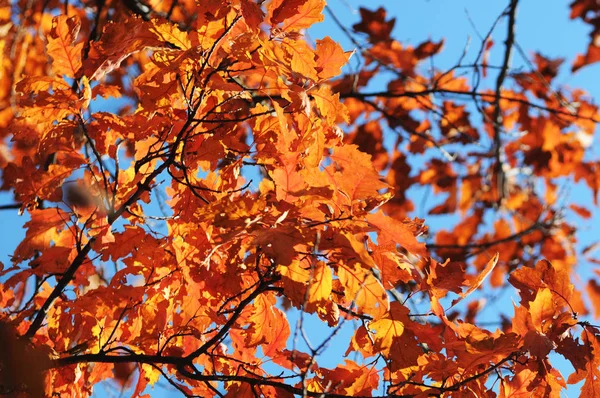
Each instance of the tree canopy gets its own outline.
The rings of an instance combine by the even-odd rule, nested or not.
[[[0,188],[15,199],[0,205],[1,212],[17,212],[25,218],[25,237],[0,266],[0,394],[31,396],[88,396],[106,379],[133,390],[133,397],[151,393],[159,380],[189,397],[428,397],[560,397],[568,385],[580,383],[580,397],[600,397],[600,296],[599,270],[579,276],[578,263],[598,264],[594,246],[578,247],[578,221],[590,218],[593,210],[583,201],[563,199],[562,186],[584,184],[597,202],[600,185],[600,162],[591,151],[599,110],[583,88],[569,88],[554,82],[561,67],[576,71],[600,60],[600,5],[594,0],[574,0],[569,18],[584,21],[592,30],[587,51],[568,65],[562,60],[522,51],[517,34],[519,0],[509,0],[496,21],[451,68],[441,69],[432,61],[444,50],[444,40],[409,45],[393,35],[395,20],[382,9],[360,8],[360,22],[348,25],[329,10],[325,0],[176,0],[0,1]],[[347,49],[330,37],[311,40],[306,30],[326,18],[354,45]],[[486,300],[506,292],[506,313],[485,314]],[[322,362],[330,345],[343,345],[345,352],[332,367]],[[424,209],[425,219],[415,217],[425,188],[436,201]],[[515,52],[528,61],[526,69],[510,67]],[[448,214],[446,227],[431,221]]]

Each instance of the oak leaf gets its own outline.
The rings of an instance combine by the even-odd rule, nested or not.
[[[63,75],[69,78],[76,78],[82,65],[82,56],[83,42],[75,44],[79,31],[81,27],[81,23],[76,16],[69,17],[63,15],[53,18],[52,25],[52,30],[48,39],[48,53],[53,59],[52,67],[57,75]]]

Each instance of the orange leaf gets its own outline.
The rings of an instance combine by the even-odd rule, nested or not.
[[[424,353],[412,330],[406,328],[411,322],[408,316],[409,310],[397,301],[390,304],[390,310],[384,317],[369,324],[369,329],[373,329],[374,350],[384,355],[384,357],[390,361],[390,370],[409,368],[417,364],[417,359]]]
[[[479,288],[485,279],[487,277],[497,264],[499,256],[499,253],[496,253],[490,260],[486,266],[478,275],[475,280],[471,282],[471,285],[467,291],[459,294],[460,298],[453,301],[451,307],[452,307],[462,300],[468,296],[474,291]]]
[[[360,366],[354,362],[346,359],[344,365],[338,365],[335,369],[331,370],[321,368],[317,373],[321,373],[326,380],[330,380],[335,387],[328,392],[334,392],[341,393],[348,396],[369,396],[378,386],[379,379],[378,370],[373,366]]]
[[[349,120],[348,112],[344,104],[341,103],[339,99],[339,93],[333,94],[330,88],[326,86],[319,86],[317,89],[310,92],[320,113],[329,124],[334,124],[340,121],[348,122]]]
[[[347,301],[356,304],[357,312],[371,315],[374,319],[378,319],[386,313],[389,307],[389,302],[387,293],[377,278],[376,279],[370,271],[366,270],[357,264],[352,266],[343,263],[339,263],[337,274],[341,284],[344,288],[344,295]]]
[[[151,27],[149,23],[144,23],[134,18],[123,23],[110,23],[105,26],[101,41],[97,42],[92,42],[88,57],[84,63],[84,74],[89,77],[89,80],[100,80],[107,74],[118,68],[122,62],[132,54],[141,50],[147,47],[160,47],[165,46],[164,41],[158,36],[156,31],[151,31]]]
[[[270,16],[270,22],[274,25],[278,24],[289,18],[295,16],[298,12],[298,8],[309,0],[275,0],[270,2],[269,6]]]
[[[274,306],[276,300],[273,294],[267,294],[265,293],[258,296],[255,300],[253,306],[252,315],[247,319],[250,323],[246,339],[246,344],[250,347],[259,345],[263,345],[263,351],[266,356],[272,356],[276,352],[282,350],[286,347],[287,339],[290,334],[289,325],[284,313]]]
[[[329,157],[336,163],[337,167],[328,166],[325,171],[330,175],[340,193],[344,195],[352,202],[356,200],[364,200],[369,198],[380,197],[379,190],[389,187],[386,183],[380,181],[378,172],[374,168],[371,161],[371,156],[359,151],[357,145],[343,145],[345,146],[335,148],[333,154]]]
[[[390,246],[394,247],[398,244],[405,248],[408,252],[418,256],[425,256],[427,252],[425,245],[417,240],[414,234],[406,224],[396,219],[384,215],[380,209],[378,212],[368,214],[366,218],[369,224],[375,228],[378,235],[378,246]]]
[[[282,21],[281,31],[288,32],[294,32],[308,28],[314,24],[323,21],[323,16],[322,11],[326,5],[325,0],[305,0],[307,1],[297,0],[302,3],[292,15]],[[287,2],[296,3],[294,0],[287,0]]]
[[[394,345],[404,332],[404,319],[399,311],[395,310],[390,312],[382,318],[369,324],[369,328],[373,330],[375,334],[374,338],[376,350],[380,351],[388,358]]]
[[[585,380],[578,397],[593,398],[597,397],[600,392],[600,334],[597,328],[590,326],[586,326],[586,331],[582,335],[585,349],[580,350],[585,356],[583,364],[585,367],[584,369],[578,368],[576,372],[570,375],[567,381],[568,384],[575,384],[583,380]]]
[[[546,287],[550,288],[552,292],[560,298],[562,305],[566,305],[573,293],[573,285],[571,284],[569,275],[566,270],[557,270],[551,263],[546,260],[541,260],[536,263],[535,268],[520,268],[513,272],[509,278],[509,282],[519,289],[523,301],[529,302],[534,300],[538,289]]]
[[[24,225],[27,229],[25,239],[19,245],[14,253],[15,261],[22,261],[29,258],[35,254],[35,251],[42,251],[50,247],[51,243],[58,237],[58,231],[66,226],[66,224],[69,218],[66,212],[56,208],[41,209],[30,211],[31,219]]]
[[[321,40],[317,40],[316,49],[316,56],[317,54],[316,64],[319,78],[324,80],[332,78],[340,74],[342,67],[346,64],[352,53],[345,53],[340,45],[332,40],[332,39],[328,36]]]
[[[82,57],[83,42],[75,45],[75,41],[79,32],[81,24],[77,16],[69,17],[62,15],[52,19],[52,30],[48,39],[47,52],[53,58],[52,67],[56,74],[65,76],[71,78],[75,78],[82,65]]]
[[[252,29],[258,30],[260,28],[260,24],[263,22],[265,15],[263,11],[261,10],[260,5],[256,4],[253,0],[243,0],[241,4],[241,11],[245,21],[248,26]]]
[[[293,194],[295,192],[300,191],[305,188],[306,184],[302,176],[297,169],[297,154],[290,154],[284,158],[281,166],[277,168],[271,173],[271,177],[275,183],[277,200],[293,202],[299,199]]]
[[[149,28],[149,31],[155,34],[162,41],[171,45],[171,47],[175,46],[182,50],[187,50],[191,48],[192,44],[187,32],[185,32],[179,29],[176,24],[168,23],[159,23],[155,20],[152,20],[152,27]]]
[[[588,209],[582,206],[579,206],[575,204],[572,204],[568,207],[576,213],[576,214],[585,219],[587,219],[591,218],[592,214]]]
[[[530,303],[530,311],[532,318],[532,323],[539,332],[545,333],[547,328],[545,327],[546,321],[550,320],[555,315],[557,308],[554,302],[552,292],[547,287],[539,290],[534,301]]]
[[[290,66],[293,72],[298,74],[313,81],[317,81],[318,79],[316,68],[317,64],[315,60],[315,52],[310,48],[306,42],[302,41],[291,41],[288,46],[286,46],[291,56]]]
[[[325,305],[330,299],[332,288],[332,270],[322,262],[318,262],[314,268],[314,275],[310,281],[308,297],[307,298],[307,311],[312,306],[316,306],[319,312],[325,311]]]
[[[594,315],[596,318],[600,318],[600,285],[594,278],[588,281],[586,290],[588,294],[594,305],[593,304],[594,311]]]
[[[586,54],[579,54],[576,59],[573,63],[572,68],[572,73],[576,71],[587,65],[600,61],[600,47],[590,43],[587,50]]]
[[[436,296],[432,295],[430,296],[431,304],[431,308],[432,312],[437,316],[452,330],[456,332],[458,331],[457,325],[449,320],[446,315],[444,309],[439,300]]]

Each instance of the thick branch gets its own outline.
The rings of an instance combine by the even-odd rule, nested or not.
[[[43,304],[37,313],[33,321],[24,336],[28,338],[32,338],[42,325],[48,310],[55,300],[61,295],[63,291],[73,278],[76,272],[85,260],[93,245],[96,239],[95,237],[92,237],[84,247],[77,255],[67,270],[63,274],[57,283],[55,287]]]
[[[182,376],[198,381],[211,382],[240,382],[249,384],[252,386],[271,386],[291,393],[297,395],[303,395],[303,390],[280,381],[282,378],[267,377],[263,378],[255,378],[247,376],[237,375],[201,374],[192,373],[182,368],[190,363],[185,358],[169,356],[158,356],[137,354],[123,355],[89,354],[57,359],[52,367],[57,368],[82,363],[142,363],[161,366],[162,365],[176,365]],[[350,397],[349,395],[341,394],[321,393],[306,391],[306,396],[315,397],[343,398]],[[385,397],[407,398],[412,397],[412,395],[386,395]],[[352,396],[360,398],[360,396]]]
[[[154,355],[135,354],[123,355],[108,355],[104,353],[100,353],[96,354],[86,354],[67,357],[58,359],[53,362],[53,367],[56,368],[82,363],[138,363],[181,366],[187,364],[186,360],[181,357]]]
[[[211,381],[230,382],[241,382],[246,383],[252,386],[271,386],[288,392],[292,394],[304,397],[342,398],[354,397],[355,398],[368,398],[365,396],[351,395],[322,392],[316,392],[305,390],[293,386],[279,381],[275,378],[253,378],[248,376],[234,375],[196,375],[188,372],[185,376],[193,380],[211,382]],[[409,398],[414,396],[412,395],[392,395],[378,396],[374,395],[367,397],[371,398],[382,398],[386,397],[397,398]]]
[[[241,375],[206,374],[188,372],[184,366],[191,364],[189,360],[180,357],[136,354],[120,355],[94,354],[86,354],[71,357],[63,358],[54,361],[54,368],[58,368],[81,363],[143,363],[155,366],[172,365],[176,366],[180,375],[193,380],[207,382],[236,382],[247,383],[253,387],[268,386],[283,390],[295,395],[313,397],[342,398],[352,397],[350,395],[331,393],[323,393],[307,391],[284,382],[285,377],[253,377]],[[394,387],[410,384],[437,390],[444,392],[457,391],[469,383],[492,372],[507,362],[513,360],[521,353],[516,351],[483,371],[467,378],[456,384],[446,387],[437,387],[415,382],[403,382]],[[389,394],[384,397],[406,398],[413,397],[413,395],[399,395]],[[357,398],[367,398],[362,396],[351,395]],[[377,398],[382,398],[385,396],[371,396]]]
[[[506,185],[506,181],[503,167],[501,134],[502,130],[503,119],[500,104],[500,97],[502,88],[509,69],[512,52],[515,39],[516,12],[518,0],[511,0],[507,13],[508,17],[507,30],[507,36],[505,42],[505,51],[502,66],[497,77],[495,92],[494,109],[492,120],[494,130],[493,145],[493,149],[495,162],[494,166],[498,193],[497,203],[500,205],[505,195]]]
[[[447,392],[451,392],[458,391],[469,383],[478,379],[498,369],[507,362],[514,360],[517,357],[523,353],[520,352],[513,352],[505,358],[499,361],[485,370],[480,373],[475,374],[453,385],[446,387],[438,387],[420,383],[413,382],[409,381],[400,383],[397,385],[406,385],[406,384],[430,388],[430,389],[439,391],[440,395]],[[427,393],[431,396],[438,396],[431,391]]]
[[[58,281],[56,285],[37,313],[32,323],[25,334],[25,337],[32,338],[42,325],[48,310],[53,303],[61,294],[74,277],[76,272],[86,259],[96,241],[96,237],[92,237],[82,249]],[[134,194],[116,211],[107,217],[107,222],[110,227],[126,210],[126,209],[137,201],[145,191],[150,190],[151,182],[171,163],[167,161],[162,164],[142,182],[138,183],[138,188]]]

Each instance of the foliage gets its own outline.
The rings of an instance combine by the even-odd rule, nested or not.
[[[135,1],[4,1],[0,1],[1,60],[0,65],[0,166],[3,190],[14,193],[15,203],[1,206],[27,215],[26,235],[0,273],[1,338],[6,349],[0,355],[0,393],[86,397],[99,382],[109,379],[134,389],[134,396],[148,394],[159,379],[168,382],[186,396],[285,397],[295,396],[557,396],[567,385],[582,382],[581,397],[600,395],[600,328],[577,317],[589,314],[600,317],[600,288],[596,280],[572,282],[582,255],[594,262],[592,247],[577,251],[577,227],[564,216],[568,210],[586,219],[592,213],[579,203],[563,205],[559,188],[570,181],[584,182],[597,198],[600,187],[600,163],[588,154],[599,112],[582,90],[552,86],[563,60],[534,55],[528,70],[510,70],[511,53],[521,51],[515,38],[517,0],[511,0],[500,17],[507,25],[502,42],[494,43],[490,29],[474,62],[460,61],[450,70],[437,70],[427,62],[442,50],[443,42],[428,41],[412,48],[391,37],[394,22],[384,11],[361,8],[361,21],[352,27],[340,25],[357,46],[353,54],[328,37],[310,43],[304,31],[324,18],[325,0]],[[424,220],[413,217],[415,206],[409,190],[428,186],[442,203],[427,209],[429,215],[454,214],[452,227],[430,232]],[[513,288],[514,313],[496,318],[491,330],[477,317],[486,305],[481,288],[494,294]],[[571,15],[594,26],[590,48],[573,63],[573,71],[597,60],[597,2],[576,0]],[[335,368],[321,364],[323,353],[330,344],[342,344],[348,349]],[[311,344],[307,323],[319,319],[328,334]],[[556,353],[568,359],[574,370],[565,376],[555,366]],[[342,327],[355,325],[350,341],[342,339]],[[502,54],[499,66],[488,61],[492,49]],[[353,57],[360,66],[345,68]]]

